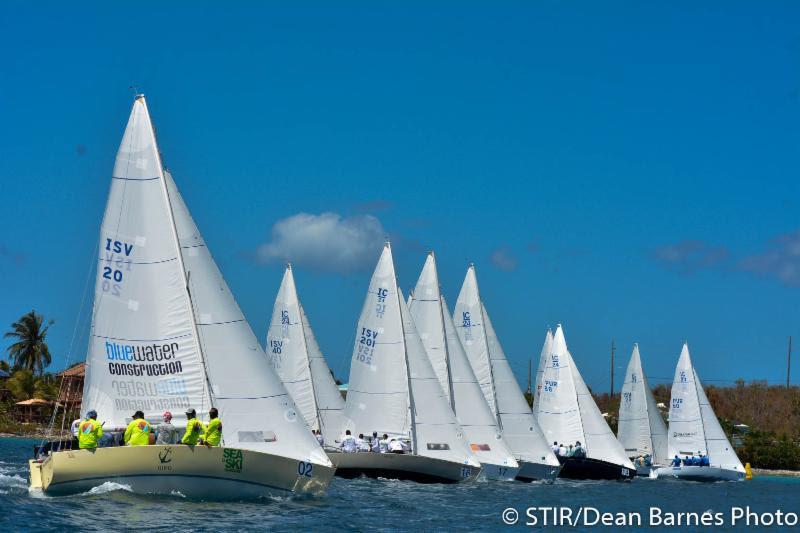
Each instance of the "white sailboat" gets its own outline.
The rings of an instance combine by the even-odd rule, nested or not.
[[[52,494],[80,493],[105,482],[118,482],[138,493],[171,494],[177,492],[191,498],[230,499],[325,492],[333,473],[333,466],[296,412],[294,404],[275,374],[220,273],[171,178],[162,165],[145,99],[139,94],[134,104],[117,156],[101,232],[93,313],[82,411],[96,410],[106,433],[124,429],[134,411],[143,410],[146,420],[159,423],[164,410],[174,411],[176,427],[187,423],[183,413],[189,406],[204,414],[212,405],[218,408],[223,425],[222,447],[172,445],[121,447],[58,451],[30,462],[31,486]]]
[[[313,430],[320,430],[325,441],[332,444],[339,435],[344,425],[344,402],[311,328],[309,321],[299,300],[291,266],[287,265],[275,302],[267,338],[266,347],[267,355],[281,380],[293,399],[308,426]]]
[[[546,359],[541,376],[541,382],[537,384],[538,395],[536,411],[539,423],[548,441],[569,446],[580,442],[585,456],[559,457],[563,465],[560,476],[575,479],[628,479],[635,476],[636,470],[619,441],[615,437],[602,415],[568,351],[562,328],[558,325],[551,342],[546,337],[545,350],[549,345],[549,355]]]
[[[739,481],[745,479],[745,469],[735,453],[710,404],[691,360],[688,345],[684,344],[678,362],[672,387],[667,444],[668,457],[678,456],[682,461],[704,455],[708,460],[708,466],[681,465],[660,467],[655,472],[657,477],[669,477],[697,481]]]
[[[475,269],[472,264],[468,270],[454,309],[454,323],[473,372],[481,387],[484,398],[498,425],[506,442],[520,466],[517,479],[528,481],[535,480],[552,480],[557,477],[560,469],[559,463],[546,441],[515,378],[480,297]]]
[[[390,245],[386,243],[370,282],[368,293],[357,326],[345,412],[348,423],[347,428],[356,433],[370,434],[374,431],[411,443],[410,454],[362,452],[358,453],[328,452],[341,477],[365,476],[416,480],[423,482],[457,482],[475,479],[481,473],[481,465],[470,449],[442,391],[397,284]]]
[[[514,480],[520,467],[503,438],[496,421],[484,398],[483,394],[459,339],[440,287],[434,254],[430,251],[413,292],[413,298],[409,296],[409,308],[431,364],[442,388],[443,393],[463,430],[472,450],[482,465],[484,474],[489,479]]]
[[[632,354],[627,368],[621,393],[617,436],[629,457],[634,461],[638,475],[649,475],[652,469],[669,464],[667,454],[667,429],[643,370],[638,345],[634,344]]]

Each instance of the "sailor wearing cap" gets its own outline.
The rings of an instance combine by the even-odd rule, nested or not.
[[[196,418],[196,412],[193,408],[189,408],[186,412],[187,422],[186,430],[181,441],[184,444],[193,446],[197,444],[200,438],[204,434],[205,430],[203,423]]]
[[[178,444],[178,431],[172,423],[172,416],[171,412],[167,411],[162,416],[162,421],[157,428],[157,437],[156,444],[160,445],[173,444]]]

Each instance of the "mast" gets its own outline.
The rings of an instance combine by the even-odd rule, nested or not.
[[[301,331],[301,335],[303,340],[306,366],[308,368],[310,385],[314,404],[314,410],[320,432],[322,431],[323,424],[319,409],[319,404],[317,398],[317,393],[313,377],[308,350],[308,344],[305,333],[305,325],[303,319],[303,313],[301,309],[301,305],[292,273],[292,281],[293,289],[297,303],[298,311],[298,318]],[[287,262],[286,269],[291,272],[291,263]]]
[[[614,340],[612,337],[611,348],[611,358],[610,379],[611,377],[610,386],[610,398],[613,399],[614,393],[614,366],[615,344]]]
[[[415,405],[411,383],[410,370],[405,329],[402,310],[400,301],[401,295],[400,289],[397,283],[396,274],[393,267],[394,282],[397,300],[398,310],[400,321],[404,353],[404,360],[406,371],[407,384],[409,403],[410,424],[412,444],[412,455],[418,455],[415,410]],[[385,245],[391,249],[391,244],[387,241]],[[392,258],[392,267],[393,265],[393,256]]]
[[[449,350],[447,336],[445,329],[444,320],[445,320],[441,295],[441,289],[438,276],[438,268],[436,264],[434,252],[430,251],[430,255],[434,259],[433,263],[436,287],[438,296],[437,303],[440,313],[440,321],[442,333],[442,338],[444,342],[445,358],[445,364],[447,373],[448,393],[449,391],[450,406],[453,411],[453,413],[457,415],[456,410],[450,360]]]
[[[197,322],[195,306],[190,289],[190,275],[186,270],[182,254],[182,249],[178,235],[172,204],[164,175],[164,169],[160,151],[158,148],[155,131],[146,101],[143,94],[138,94],[135,98],[141,100],[145,110],[151,134],[153,138],[153,143],[156,149],[157,166],[159,170],[159,179],[167,206],[167,210],[170,222],[171,233],[177,249],[177,258],[190,309],[192,314],[191,321],[192,332],[196,340],[198,349],[198,354],[203,366],[209,398],[213,407],[213,390],[210,380],[201,340],[197,326]]]
[[[499,411],[499,408],[495,386],[495,382],[488,339],[486,333],[486,321],[483,304],[477,279],[474,263],[470,263],[470,268],[472,268],[475,279],[476,292],[478,297],[478,301],[481,319],[481,323],[483,330],[483,338],[486,350],[488,361],[488,366],[490,374],[492,395],[494,400],[494,413],[499,427],[502,432],[503,426]]]

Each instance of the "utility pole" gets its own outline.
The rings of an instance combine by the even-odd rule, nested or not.
[[[792,342],[792,338],[793,337],[789,336],[788,341],[787,365],[786,389],[790,388],[790,382],[791,360]]]
[[[615,347],[615,343],[612,337],[611,348],[611,381],[610,394],[610,398],[613,398],[614,394],[614,363]]]

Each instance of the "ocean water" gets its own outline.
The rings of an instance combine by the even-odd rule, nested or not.
[[[345,529],[350,531],[553,530],[637,530],[654,523],[649,529],[674,529],[663,525],[669,513],[720,513],[721,525],[711,526],[707,530],[752,530],[756,515],[760,521],[766,516],[772,516],[773,526],[764,529],[800,530],[800,525],[780,527],[775,512],[800,514],[800,478],[758,477],[751,482],[706,484],[674,481],[639,479],[629,483],[613,482],[578,482],[558,480],[554,484],[485,482],[457,485],[424,485],[408,482],[363,479],[353,480],[334,479],[326,496],[319,498],[300,497],[250,502],[218,503],[187,500],[179,496],[143,496],[129,493],[124,486],[109,484],[99,486],[83,494],[65,497],[50,497],[27,491],[27,464],[34,441],[21,439],[0,439],[0,530],[24,531],[71,530],[127,530],[188,531],[192,530],[241,531],[256,530],[289,531],[302,530],[325,531]],[[572,512],[574,521],[580,509],[582,521],[572,528],[567,522],[554,526],[552,512],[547,510],[548,526],[543,525],[545,514],[541,507],[557,507],[560,513]],[[600,518],[598,513],[635,513],[624,519],[630,527],[587,525]],[[751,512],[750,526],[744,516],[734,525],[731,516],[733,507],[749,507]],[[512,507],[519,513],[517,525],[504,525],[502,512]],[[661,523],[651,522],[650,507],[660,510]],[[525,510],[531,507],[537,507],[529,514],[537,519],[536,525],[524,525],[531,520]],[[694,531],[705,529],[692,525],[673,528]],[[636,513],[641,517],[641,528],[636,526]]]

